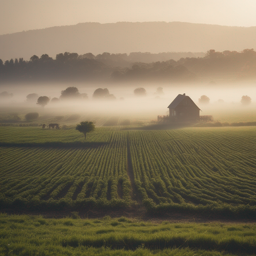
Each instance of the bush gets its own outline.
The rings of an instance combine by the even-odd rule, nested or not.
[[[37,112],[32,112],[25,115],[26,122],[27,121],[32,121],[38,119],[39,115]]]

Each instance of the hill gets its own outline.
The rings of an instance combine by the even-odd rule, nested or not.
[[[147,52],[157,53],[162,52],[204,52],[210,49],[214,49],[218,51],[231,50],[239,51],[250,48],[255,48],[256,43],[256,27],[233,27],[214,25],[196,24],[176,22],[146,22],[140,23],[121,22],[117,23],[99,24],[101,23],[85,23],[69,26],[54,27],[43,29],[27,31],[12,34],[0,35],[0,58],[4,60],[12,58],[17,58],[22,57],[28,60],[33,54],[41,55],[46,53],[53,57],[60,52],[76,52],[79,54],[90,52],[97,54],[104,52],[116,53]]]

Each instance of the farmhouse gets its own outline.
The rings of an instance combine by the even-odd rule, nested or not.
[[[181,121],[190,121],[188,122],[194,121],[198,121],[200,118],[200,110],[198,106],[194,103],[190,97],[185,95],[185,93],[183,94],[179,94],[172,102],[168,107],[169,109],[169,116],[170,120]]]
[[[200,119],[200,110],[198,106],[194,103],[190,97],[185,95],[186,94],[179,94],[172,102],[168,107],[169,109],[169,116],[158,116],[158,121],[162,121],[181,122],[192,122],[199,121]]]

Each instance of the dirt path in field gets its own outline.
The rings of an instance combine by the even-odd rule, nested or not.
[[[129,177],[131,185],[131,196],[132,200],[134,200],[140,203],[141,203],[141,199],[140,201],[138,195],[134,180],[134,174],[132,164],[131,154],[130,147],[130,142],[129,133],[128,131],[127,138],[127,173]]]

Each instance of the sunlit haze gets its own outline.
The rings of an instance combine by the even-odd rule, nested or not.
[[[53,97],[59,98],[63,90],[70,86],[70,84],[38,84],[35,86],[14,85],[0,88],[13,94],[13,98],[6,100],[2,100],[0,106],[6,114],[19,113],[21,117],[28,112],[35,111],[39,113],[41,122],[46,118],[50,120],[62,115],[61,124],[68,124],[88,119],[95,122],[97,126],[101,126],[114,117],[119,125],[123,120],[128,119],[132,122],[141,122],[145,124],[157,121],[157,115],[168,115],[168,106],[178,94],[186,93],[198,105],[201,110],[201,115],[212,115],[214,121],[227,122],[246,122],[254,120],[256,101],[256,90],[253,82],[249,83],[238,83],[232,86],[231,84],[219,84],[214,87],[207,85],[197,84],[193,84],[193,88],[189,85],[169,84],[161,84],[163,90],[163,94],[157,94],[157,89],[159,84],[152,84],[148,86],[144,84],[139,83],[127,85],[119,84],[114,85],[104,84],[76,84],[80,93],[86,93],[89,99],[83,100],[61,100],[57,103],[50,102],[43,108],[35,102],[27,102],[26,96],[31,93],[37,93],[39,97],[47,95],[51,100]],[[93,99],[93,94],[96,88],[104,88],[107,87],[110,93],[116,97],[116,100],[99,100]],[[250,95],[253,103],[249,106],[241,106],[241,98],[245,95]],[[134,89],[138,87],[145,87],[147,96],[141,97],[134,95]],[[210,97],[210,104],[199,104],[199,98],[203,95]],[[76,120],[66,121],[73,115],[77,116]]]

